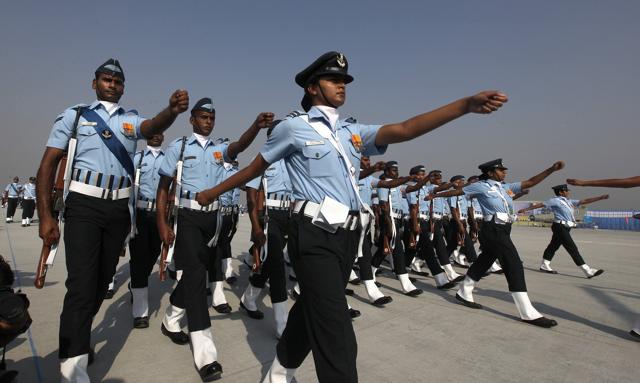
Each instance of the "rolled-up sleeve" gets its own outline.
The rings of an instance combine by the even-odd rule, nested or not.
[[[377,146],[375,142],[378,131],[383,125],[368,125],[356,124],[362,141],[362,154],[366,156],[378,155],[382,155],[387,151],[388,145]]]
[[[295,142],[293,132],[293,125],[291,120],[285,120],[277,125],[272,131],[263,147],[261,148],[260,153],[267,163],[271,164],[287,156],[296,150]]]
[[[178,159],[179,146],[181,143],[180,139],[176,141],[172,142],[166,150],[164,158],[159,169],[158,168],[158,173],[163,176],[173,177]]]

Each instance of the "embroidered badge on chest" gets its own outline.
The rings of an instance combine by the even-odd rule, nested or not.
[[[360,152],[362,147],[362,141],[360,135],[356,134],[352,134],[351,139],[351,141],[353,145],[358,152]]]
[[[507,189],[506,192],[509,196],[513,198],[513,197],[515,194],[511,189]]]
[[[213,156],[216,163],[222,163],[223,161],[223,153],[219,151],[215,151],[214,153],[213,151]]]
[[[122,125],[122,132],[125,136],[130,137],[135,137],[135,128],[133,124],[127,122],[123,122]]]

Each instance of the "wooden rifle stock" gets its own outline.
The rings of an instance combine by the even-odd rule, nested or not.
[[[174,203],[176,191],[176,183],[177,185],[176,177],[174,177],[171,186],[167,200],[166,208],[165,213],[167,224],[171,227],[173,226],[174,216]],[[167,258],[170,246],[168,246],[163,243],[161,250],[161,256],[159,268],[159,273],[160,281],[166,281]]]
[[[64,176],[67,160],[66,152],[58,163],[57,172],[53,190],[51,194],[51,205],[53,210],[51,214],[57,217],[58,225],[60,224],[62,212],[64,208]],[[51,251],[52,245],[47,245],[43,243],[34,281],[34,285],[37,289],[41,289],[44,287],[46,276],[48,269],[47,260]],[[56,242],[53,246],[57,245]]]
[[[253,261],[252,272],[257,273],[255,274],[260,274],[262,265],[260,255],[260,248],[254,244],[254,245],[251,246],[250,251]]]

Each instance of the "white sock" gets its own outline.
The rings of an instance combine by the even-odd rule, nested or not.
[[[273,303],[273,307],[276,329],[276,337],[279,339],[282,335],[283,332],[286,327],[288,316],[288,311],[289,313],[287,301]]]
[[[458,295],[467,301],[472,302],[474,302],[473,293],[474,288],[477,282],[468,276],[466,276],[457,292],[457,296]]]
[[[548,260],[543,259],[542,263],[540,267],[540,269],[547,270],[547,271],[551,271],[553,270],[550,265],[550,261]]]
[[[372,266],[372,271],[373,279],[372,279],[374,282],[375,284],[376,278],[376,272],[378,268]]]
[[[437,286],[442,286],[448,283],[449,281],[445,273],[443,272],[440,273],[435,275],[434,274],[434,278]]]
[[[352,280],[358,279],[358,277],[353,269],[352,269],[350,273],[349,280],[350,281],[354,281]]]
[[[373,280],[367,280],[363,281],[364,285],[369,298],[370,302],[374,302],[378,299],[382,298],[384,296],[378,288]]]
[[[232,262],[232,257],[224,259],[223,265],[225,278],[226,279],[227,279],[234,275],[233,274]]]
[[[115,277],[114,277],[111,282],[110,282],[108,286],[108,290],[114,290],[115,286]]]
[[[88,359],[88,354],[81,355],[60,360],[61,383],[91,383],[87,373]]]
[[[148,310],[148,288],[146,287],[144,288],[131,288],[132,295],[133,299],[132,310],[132,314],[134,318],[144,317],[149,315]]]
[[[190,333],[191,344],[192,348],[195,365],[199,369],[208,364],[212,363],[217,360],[217,350],[214,343],[210,326],[208,329],[198,331],[194,331]]]
[[[256,311],[257,309],[256,301],[258,297],[262,290],[263,289],[252,286],[250,282],[242,296],[241,301],[246,308],[251,311]]]
[[[269,370],[262,383],[290,383],[293,379],[296,370],[295,368],[291,369],[283,367],[276,356]]]
[[[496,272],[502,270],[502,269],[498,263],[497,261],[493,263],[489,270],[491,272]]]
[[[212,292],[212,306],[216,306],[227,303],[223,288],[223,282],[221,281],[218,281],[210,283],[210,288]]]
[[[407,293],[411,291],[416,290],[416,288],[412,283],[409,278],[408,274],[402,274],[397,276],[401,284],[403,292]]]
[[[594,275],[596,271],[596,270],[591,268],[591,267],[586,264],[584,264],[580,266],[580,267],[585,275],[585,276],[589,277]]]
[[[447,276],[447,277],[450,281],[455,279],[459,277],[460,275],[455,271],[451,265],[452,264],[448,264],[446,265],[442,265],[442,267],[444,270]]]
[[[170,303],[167,308],[164,316],[162,322],[167,330],[171,332],[179,332],[183,330],[180,325],[180,321],[185,314],[187,310],[176,307]]]
[[[515,303],[521,319],[528,320],[532,320],[537,319],[543,316],[533,307],[529,298],[527,292],[511,292],[512,296]]]

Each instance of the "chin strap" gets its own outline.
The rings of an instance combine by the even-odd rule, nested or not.
[[[329,106],[335,109],[339,108],[338,107],[331,103],[325,95],[323,91],[322,87],[319,82],[318,85],[318,87],[322,96],[324,99],[324,100],[328,105]]]

